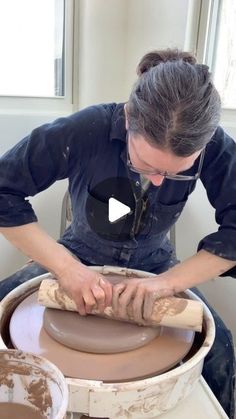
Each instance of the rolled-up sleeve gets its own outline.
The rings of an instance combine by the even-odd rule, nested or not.
[[[70,148],[72,133],[69,121],[65,118],[61,118],[50,124],[46,124],[36,129],[27,137],[22,140],[0,158],[0,227],[9,227],[22,225],[37,221],[37,218],[31,205],[28,198],[40,192],[48,187],[57,180],[65,178],[68,176],[70,157]]]
[[[205,156],[201,179],[206,190],[209,201],[215,209],[215,217],[216,221],[219,226],[218,231],[212,233],[203,238],[199,243],[198,250],[204,249],[209,252],[226,259],[236,261],[236,144],[233,139],[226,134],[219,126],[214,136],[208,145]],[[236,277],[236,267],[222,274],[223,276],[230,275]]]

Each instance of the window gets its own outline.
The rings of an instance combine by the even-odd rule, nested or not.
[[[236,110],[236,23],[236,0],[205,0],[202,3],[198,41],[198,60],[208,64],[213,74],[213,80],[221,96],[223,108],[227,109]]]
[[[65,0],[0,0],[0,48],[1,52],[0,83],[0,96],[47,97],[61,97],[65,95],[65,35]]]
[[[221,96],[222,102],[224,108],[232,108],[236,109],[236,0],[224,0],[219,3],[217,25],[216,39],[213,57],[212,68],[215,84]]]

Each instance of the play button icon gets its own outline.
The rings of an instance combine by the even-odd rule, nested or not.
[[[108,209],[108,218],[111,223],[116,222],[117,222],[126,215],[131,213],[131,209],[126,205],[114,198],[110,198],[109,200]]]
[[[142,197],[141,202],[145,202],[145,211],[142,211],[141,216],[137,211],[137,205],[141,209],[142,205],[136,201],[134,194],[134,190],[138,192],[138,186],[127,178],[119,177],[114,178],[108,178],[93,185],[88,185],[88,193],[86,203],[86,213],[87,221],[91,229],[92,230],[103,239],[114,241],[124,241],[129,240],[135,236],[137,231],[140,233],[147,225],[147,216],[149,204],[144,194]],[[138,221],[138,227],[135,225]]]

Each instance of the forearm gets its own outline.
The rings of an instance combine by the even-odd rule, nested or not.
[[[204,250],[200,250],[198,253],[179,264],[175,266],[168,271],[162,274],[166,279],[170,286],[174,291],[176,293],[200,284],[205,282],[218,276],[230,269],[236,265],[236,261],[231,261],[220,257],[210,253]]]
[[[105,280],[100,273],[90,270],[78,260],[73,257],[63,246],[59,244],[46,233],[40,227],[37,223],[32,223],[26,225],[8,228],[0,228],[0,232],[16,247],[29,257],[55,274],[60,284],[68,295],[74,300],[81,315],[91,312],[92,308],[96,306],[99,311],[103,311],[106,306],[111,305],[112,292],[112,288],[108,281]]]
[[[44,231],[40,227],[38,223],[31,223],[25,225],[14,227],[1,227],[0,231],[5,237],[8,240],[17,248],[27,256],[57,275],[60,275],[66,268],[68,266],[75,261],[71,254],[61,245],[59,244]]]

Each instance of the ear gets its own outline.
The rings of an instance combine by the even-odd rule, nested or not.
[[[125,120],[125,125],[127,132],[129,128],[127,113],[127,104],[124,105]]]

